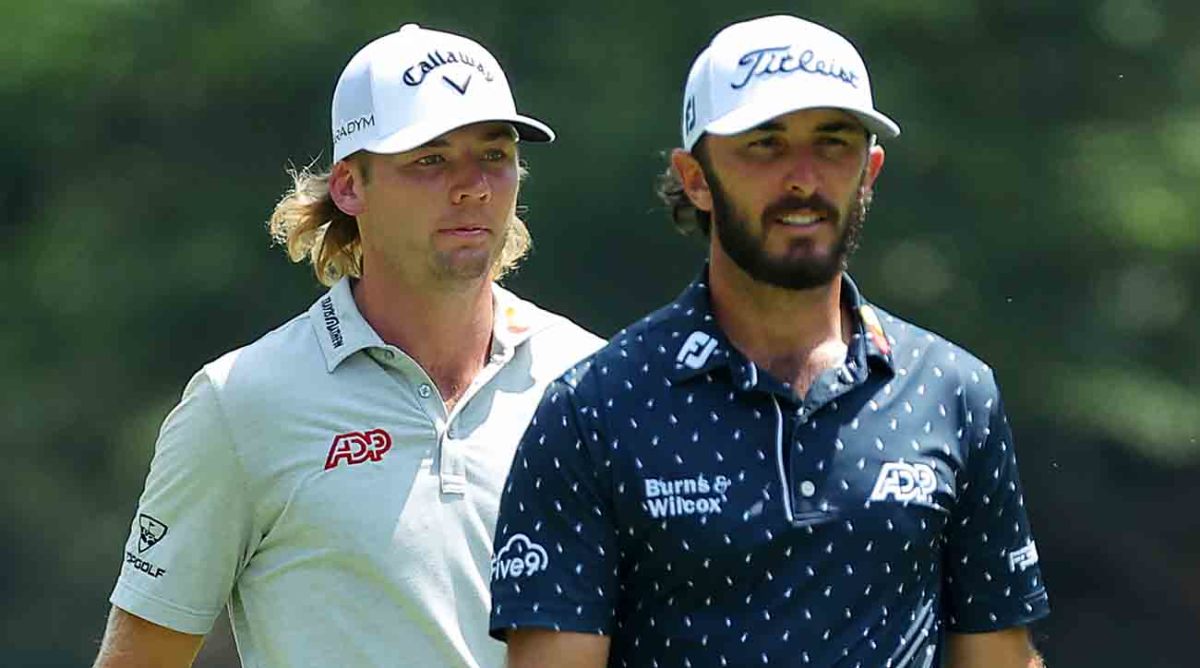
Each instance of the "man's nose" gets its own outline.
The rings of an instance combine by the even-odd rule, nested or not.
[[[806,148],[796,148],[787,157],[788,168],[784,175],[785,185],[788,191],[803,197],[809,197],[816,191],[819,183],[819,176],[816,155]]]
[[[460,166],[456,171],[454,188],[452,194],[452,203],[459,204],[475,201],[485,202],[489,201],[492,193],[491,184],[485,171],[478,161],[471,159],[460,162]]]

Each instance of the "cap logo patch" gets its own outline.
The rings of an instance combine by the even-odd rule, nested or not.
[[[696,125],[696,109],[695,98],[694,96],[690,96],[687,101],[685,108],[685,123],[686,131],[689,132],[693,131]]]
[[[487,82],[492,82],[494,77],[490,71],[486,69],[482,63],[466,53],[461,52],[441,52],[436,50],[427,54],[425,58],[405,70],[402,79],[409,86],[419,86],[430,72],[442,66],[453,64],[461,64],[473,68],[481,74]],[[465,94],[466,84],[460,87],[446,79],[459,93]]]
[[[792,54],[790,45],[756,49],[748,52],[738,60],[739,68],[746,68],[741,80],[730,84],[732,89],[740,89],[746,86],[753,78],[772,75],[777,73],[788,74],[797,71],[834,78],[857,88],[858,74],[837,64],[834,60],[827,61],[818,57],[812,49],[806,49],[798,58]]]

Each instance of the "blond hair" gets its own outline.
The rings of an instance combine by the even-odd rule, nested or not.
[[[268,229],[273,243],[283,246],[289,258],[296,263],[308,261],[318,282],[330,287],[346,276],[357,278],[362,276],[362,257],[361,240],[356,218],[341,211],[334,202],[329,192],[330,170],[317,172],[310,165],[299,169],[292,167],[287,172],[293,184],[276,205],[268,223]],[[498,281],[514,269],[527,254],[532,244],[527,225],[515,214],[508,227],[504,245],[492,271],[492,279]],[[526,169],[521,164],[520,177],[525,177]]]

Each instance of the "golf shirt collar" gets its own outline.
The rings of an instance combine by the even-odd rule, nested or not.
[[[728,369],[734,386],[744,392],[758,388],[766,374],[731,344],[719,326],[712,311],[707,263],[698,276],[666,309],[665,316],[671,323],[671,329],[678,342],[672,366],[667,375],[673,383],[683,383],[718,369]],[[848,346],[846,367],[856,384],[865,380],[873,364],[890,374],[895,372],[890,340],[874,308],[864,300],[857,286],[848,274],[842,273],[842,299],[854,318],[852,338]]]
[[[325,358],[327,371],[331,373],[346,359],[357,352],[374,348],[389,348],[360,313],[352,293],[352,278],[343,277],[309,308],[308,315]],[[492,287],[494,312],[491,362],[503,363],[512,358],[516,349],[536,333],[552,324],[552,317],[493,282]]]

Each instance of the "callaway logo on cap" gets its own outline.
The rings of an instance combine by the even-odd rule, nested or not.
[[[366,150],[377,153],[396,153],[413,149],[451,130],[476,122],[501,121],[512,123],[522,141],[552,142],[555,133],[539,120],[518,114],[505,74],[496,60],[483,46],[462,36],[406,24],[397,31],[372,41],[355,54],[338,79],[332,103],[333,161],[338,161],[357,151]]]
[[[865,64],[852,44],[840,35],[822,26],[793,16],[776,15],[734,24],[720,31],[693,63],[686,83],[682,123],[683,147],[689,151],[705,132],[721,135],[731,135],[749,130],[777,116],[798,110],[816,108],[838,108],[855,115],[872,133],[890,138],[900,135],[900,128],[893,120],[875,110]]]

